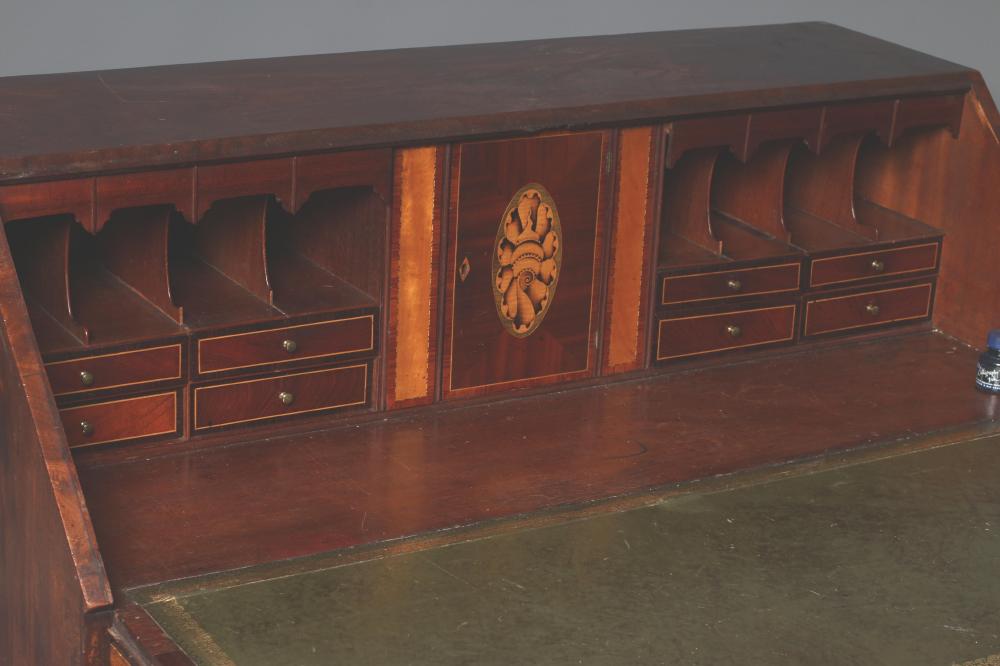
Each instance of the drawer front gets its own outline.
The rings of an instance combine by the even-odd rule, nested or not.
[[[797,262],[772,266],[680,276],[666,276],[662,283],[661,304],[666,305],[786,292],[793,292],[799,289],[801,273],[801,264]]]
[[[46,370],[54,395],[61,396],[84,392],[116,388],[135,387],[156,382],[182,379],[183,374],[182,347],[180,343],[160,347],[115,353],[55,362],[46,364]]]
[[[846,283],[886,276],[897,276],[911,273],[931,271],[937,267],[940,243],[934,242],[907,247],[859,253],[813,260],[810,273],[810,286],[815,287]]]
[[[674,359],[754,346],[791,341],[794,337],[797,306],[792,304],[772,307],[659,320],[657,360]]]
[[[178,396],[177,391],[159,394],[104,402],[62,409],[60,414],[70,447],[100,444],[147,437],[178,434]]]
[[[916,285],[870,291],[851,295],[812,299],[807,301],[805,312],[804,335],[810,336],[890,324],[896,322],[921,319],[930,315],[934,285],[930,283]]]
[[[375,324],[373,314],[344,319],[296,325],[273,329],[205,338],[198,340],[198,373],[202,375],[251,367],[289,363],[310,359],[318,359],[353,353],[372,351],[374,347]]]
[[[199,430],[360,405],[368,404],[368,363],[349,366],[194,388],[194,429]]]

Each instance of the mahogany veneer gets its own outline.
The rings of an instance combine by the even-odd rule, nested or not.
[[[139,613],[119,605],[123,587],[305,555],[899,438],[994,427],[997,402],[972,390],[973,345],[1000,322],[1000,302],[992,276],[999,260],[1000,115],[976,71],[828,24],[811,23],[288,58],[0,79],[0,353],[0,523],[0,663],[175,665],[188,660]]]
[[[387,539],[591,499],[596,488],[608,496],[851,447],[946,430],[990,424],[998,415],[998,402],[975,391],[967,374],[976,352],[937,334],[916,334],[785,355],[611,385],[540,394],[528,399],[422,411],[356,427],[351,425],[134,462],[82,464],[81,477],[114,585],[120,587],[188,576]],[[561,428],[558,436],[541,436],[555,423]]]

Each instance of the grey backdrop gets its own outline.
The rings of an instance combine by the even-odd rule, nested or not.
[[[0,75],[7,75],[298,54],[667,29],[812,20],[832,21],[982,70],[996,95],[1000,95],[1000,0],[502,0],[189,0],[0,0]]]

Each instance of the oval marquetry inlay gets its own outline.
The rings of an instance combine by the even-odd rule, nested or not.
[[[499,317],[506,330],[515,337],[527,337],[539,327],[553,300],[562,262],[562,231],[559,217],[555,204],[547,190],[537,183],[531,183],[517,190],[500,220],[493,262],[494,296]]]

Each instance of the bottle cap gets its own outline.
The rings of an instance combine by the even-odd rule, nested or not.
[[[994,350],[1000,350],[1000,329],[994,329],[988,334],[987,345],[988,348]]]

